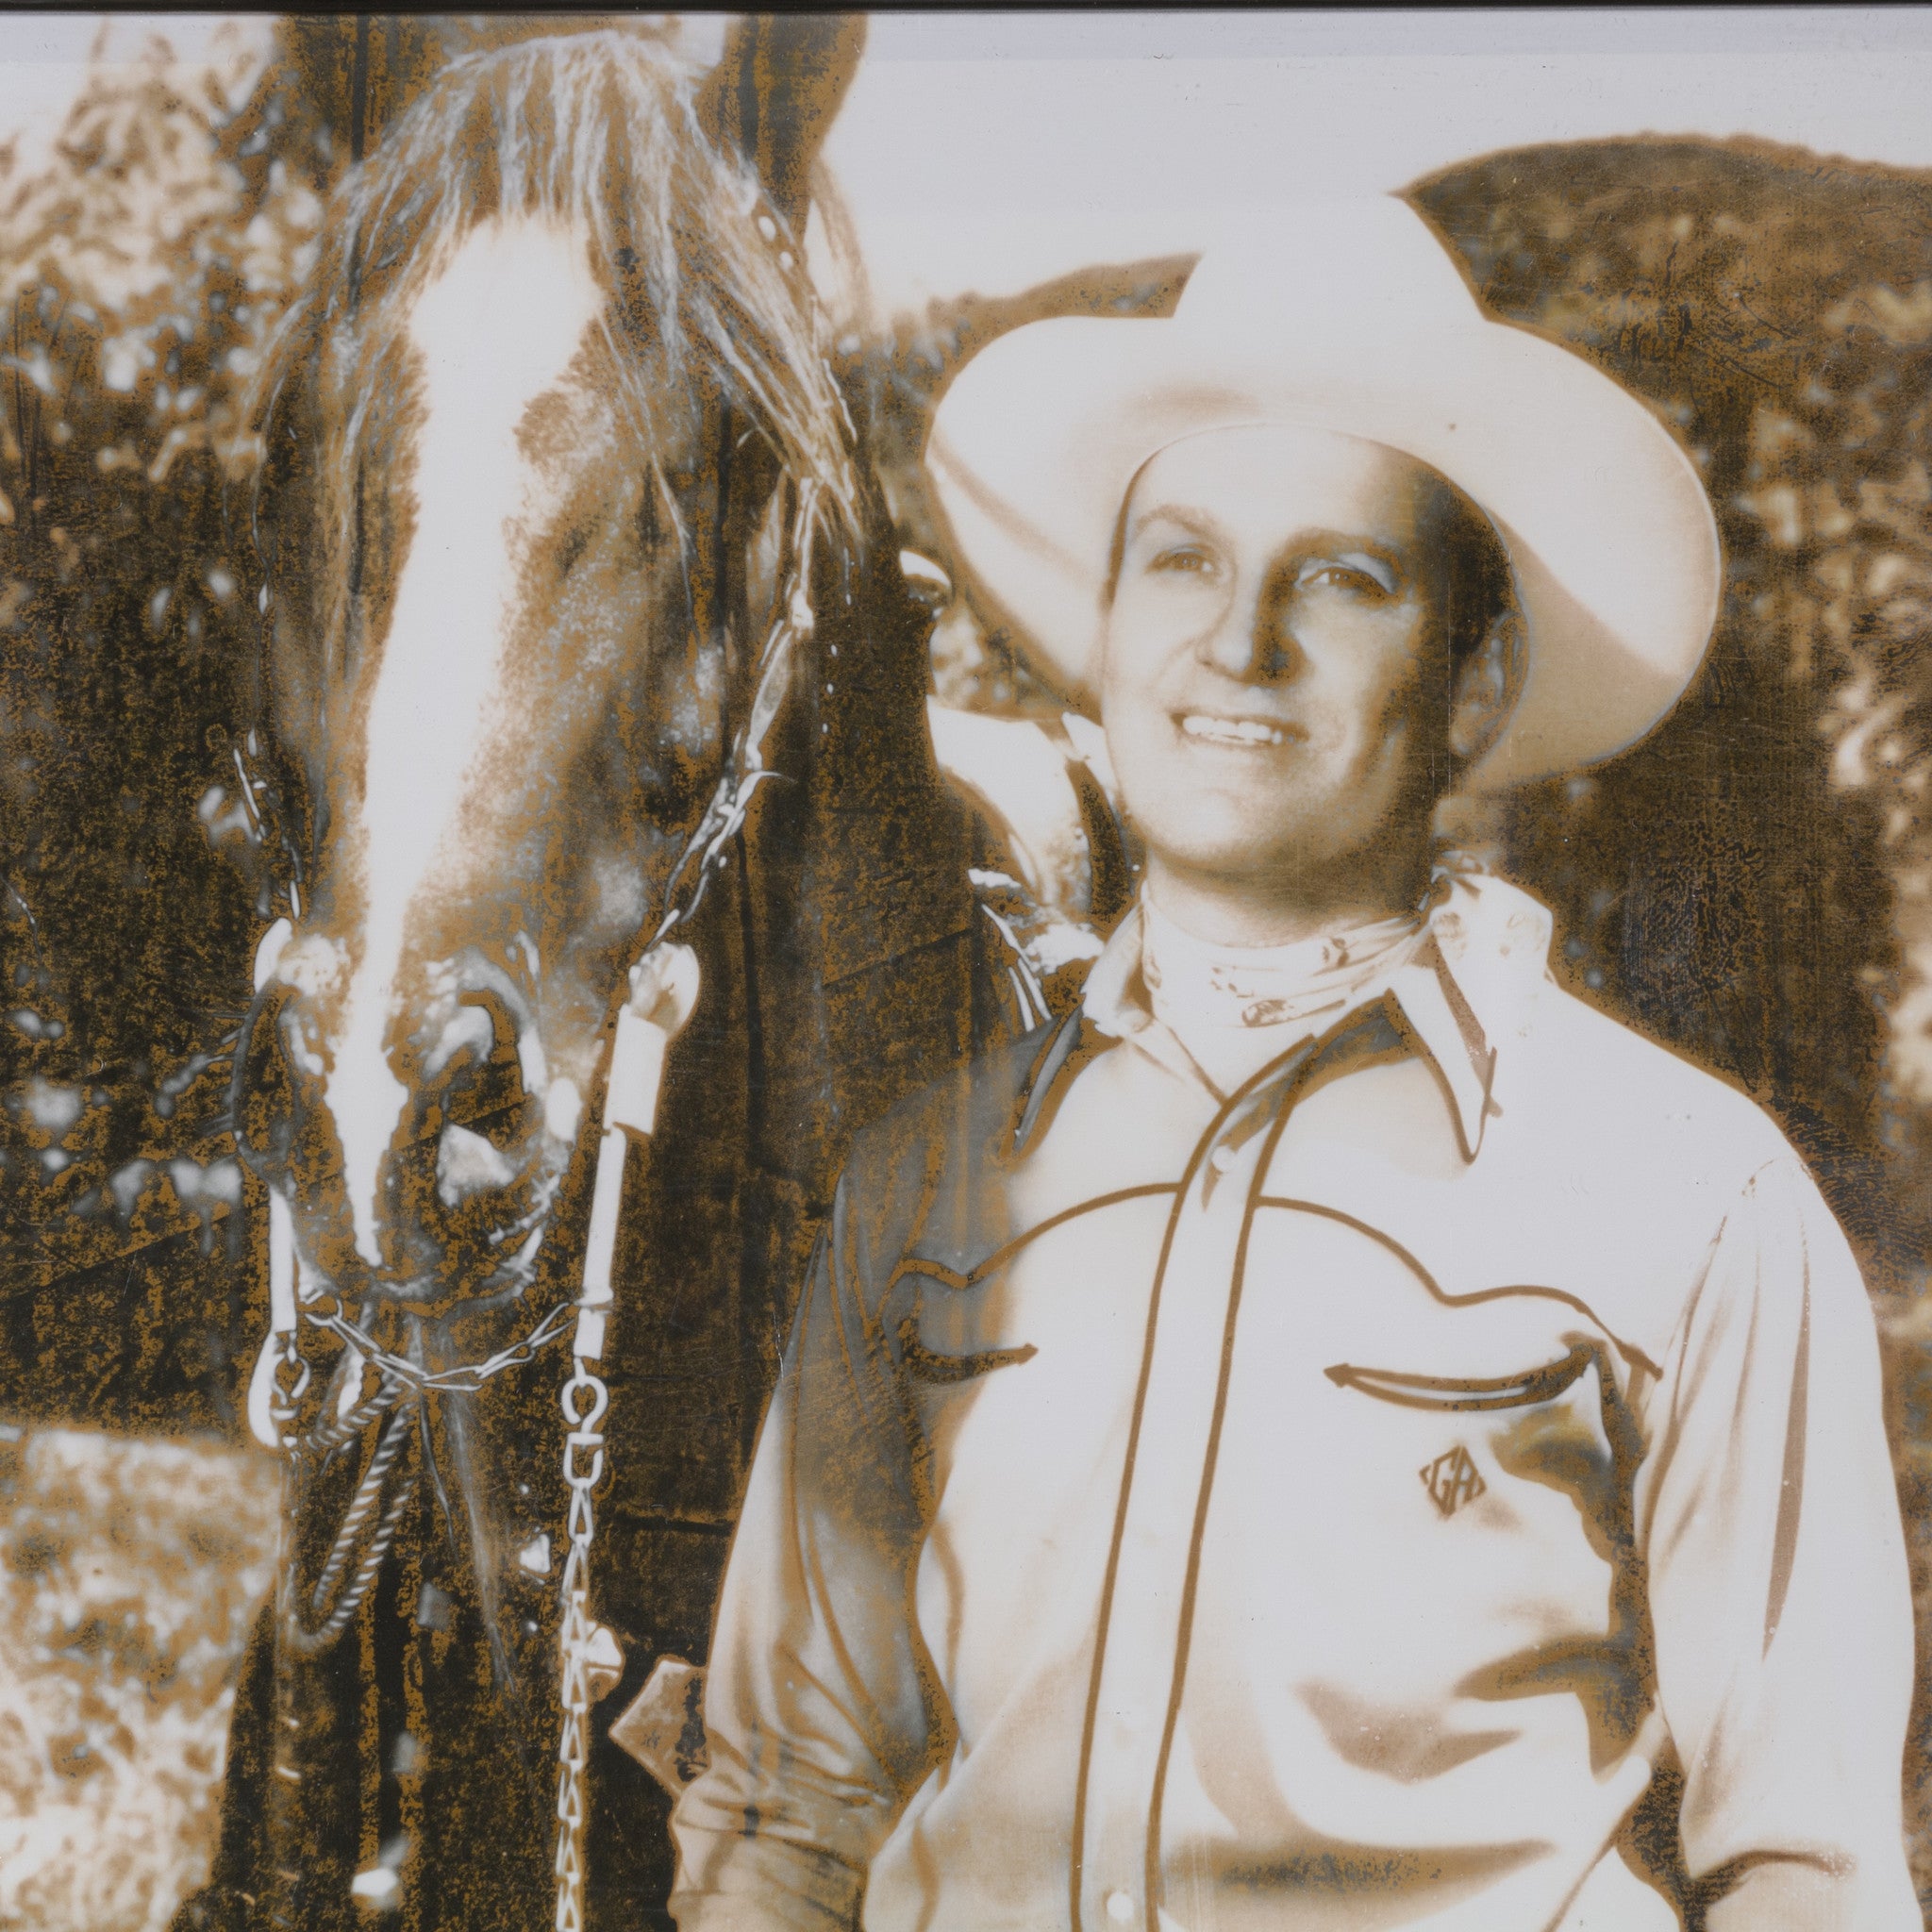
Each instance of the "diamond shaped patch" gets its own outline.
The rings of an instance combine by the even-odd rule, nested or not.
[[[1452,1516],[1460,1507],[1484,1493],[1486,1486],[1473,1459],[1462,1445],[1457,1445],[1421,1469],[1420,1476],[1432,1500],[1445,1518]]]

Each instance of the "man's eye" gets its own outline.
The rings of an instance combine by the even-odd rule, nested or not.
[[[1383,602],[1393,594],[1392,589],[1368,571],[1357,566],[1334,562],[1324,562],[1305,567],[1296,576],[1297,587],[1323,585],[1341,590],[1370,602]]]
[[[1195,545],[1177,545],[1158,552],[1150,560],[1148,568],[1153,571],[1174,574],[1208,575],[1213,573],[1216,562],[1210,554]]]

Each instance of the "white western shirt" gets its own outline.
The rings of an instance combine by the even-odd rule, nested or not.
[[[1146,1007],[1132,917],[1093,968],[1075,1057],[991,1134],[973,1109],[999,1074],[893,1116],[860,1141],[814,1267],[758,1452],[718,1617],[706,1709],[712,1760],[678,1806],[679,1926],[1195,1932],[1394,1926],[1436,1932],[1660,1932],[1682,1924],[1694,1890],[1737,1886],[1711,1924],[1765,1924],[1782,1874],[1815,1888],[1838,1925],[1897,1932],[1922,1924],[1900,1845],[1900,1768],[1912,1664],[1911,1617],[1871,1311],[1842,1235],[1777,1129],[1730,1089],[1563,993],[1547,976],[1548,915],[1500,879],[1461,878],[1381,999],[1278,1059],[1224,1103]]]

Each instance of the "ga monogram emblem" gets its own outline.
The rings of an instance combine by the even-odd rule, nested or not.
[[[1425,1489],[1444,1518],[1451,1516],[1463,1505],[1474,1500],[1485,1491],[1486,1485],[1466,1449],[1459,1444],[1423,1468],[1419,1473]]]

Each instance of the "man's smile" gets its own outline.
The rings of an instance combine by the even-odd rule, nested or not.
[[[1254,716],[1239,716],[1204,711],[1191,711],[1178,715],[1179,728],[1184,737],[1201,742],[1238,749],[1276,747],[1307,736],[1304,730],[1284,721]]]

